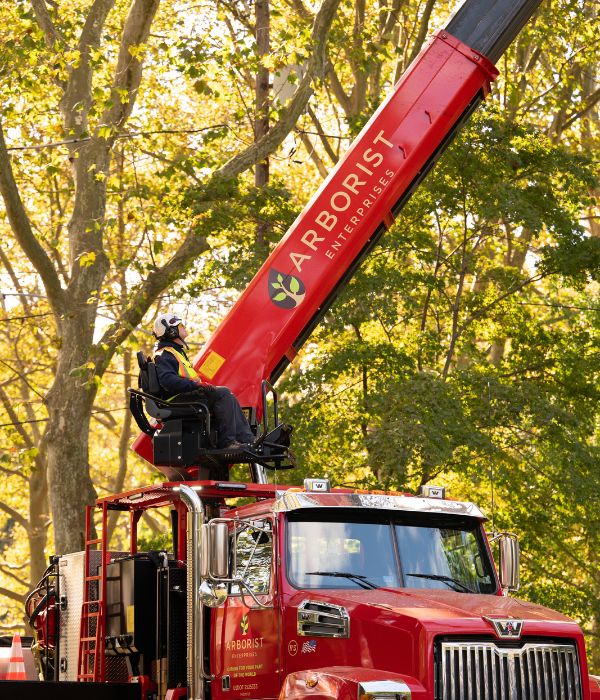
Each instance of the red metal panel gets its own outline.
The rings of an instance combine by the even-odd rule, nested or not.
[[[411,66],[280,242],[198,356],[194,360],[194,367],[210,382],[227,386],[236,394],[242,405],[256,407],[260,414],[261,385],[284,356],[295,353],[292,345],[349,268],[380,224],[390,216],[391,210],[435,152],[472,100],[482,91],[486,93],[498,72],[490,62],[442,30],[434,37]],[[151,439],[141,434],[133,448],[148,461],[152,461]],[[287,293],[272,284],[286,286]],[[272,300],[278,294],[283,298]]]

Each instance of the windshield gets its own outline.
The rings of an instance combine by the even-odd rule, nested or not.
[[[426,519],[417,514],[360,513],[360,523],[356,511],[335,512],[320,510],[293,511],[288,517],[288,579],[297,588],[394,588],[398,587],[453,590],[459,592],[496,593],[496,585],[487,551],[484,545],[478,522],[471,519],[452,516],[428,514]]]

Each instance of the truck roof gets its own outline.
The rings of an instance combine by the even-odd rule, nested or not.
[[[291,511],[306,508],[343,508],[389,510],[415,512],[440,513],[471,517],[481,520],[487,519],[474,503],[434,498],[428,498],[404,494],[352,493],[338,493],[334,492],[322,493],[288,491],[278,495],[273,504],[273,511]]]
[[[327,492],[310,492],[296,486],[284,485],[209,481],[189,482],[166,482],[99,499],[97,505],[106,504],[109,510],[142,510],[168,504],[180,499],[178,494],[182,483],[198,492],[201,498],[254,498],[264,510],[275,512],[286,512],[310,508],[337,508],[368,509],[447,514],[478,519],[482,521],[487,519],[474,503],[445,499],[420,497],[405,493],[366,491],[343,488],[334,488]],[[238,512],[252,509],[247,505],[238,507]]]

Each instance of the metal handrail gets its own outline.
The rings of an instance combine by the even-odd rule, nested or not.
[[[200,600],[201,568],[201,550],[202,526],[205,515],[203,503],[196,492],[185,484],[181,484],[178,488],[181,500],[188,510],[187,521],[187,555],[186,560],[188,611],[188,629],[187,644],[189,700],[204,700],[204,680],[211,680],[215,677],[205,671],[204,664],[204,639],[203,635],[204,607]]]
[[[267,394],[269,389],[273,397],[274,413],[274,427],[279,426],[278,407],[278,394],[274,387],[268,380],[264,379],[261,386],[262,396],[263,422],[263,435],[267,434],[269,430],[267,399]]]

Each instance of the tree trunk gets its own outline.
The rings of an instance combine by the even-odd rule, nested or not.
[[[256,22],[255,36],[258,58],[260,62],[257,72],[255,98],[256,102],[255,133],[255,142],[267,134],[269,130],[270,94],[270,79],[269,70],[262,63],[262,59],[270,53],[270,0],[256,0],[255,8]],[[266,158],[256,164],[254,181],[257,188],[262,188],[269,183],[269,160]],[[259,244],[264,242],[268,227],[267,223],[259,221],[256,228],[256,239]]]
[[[48,419],[47,445],[49,501],[53,518],[55,537],[55,550],[61,554],[82,550],[85,543],[85,505],[94,503],[96,495],[89,473],[88,451],[89,427],[96,387],[93,381],[93,371],[82,375],[75,369],[87,363],[92,340],[93,322],[91,329],[85,313],[74,316],[63,323],[64,329],[54,382],[47,396]],[[84,327],[87,319],[88,327]]]
[[[132,419],[132,415],[128,409],[125,415],[123,426],[119,440],[119,451],[118,455],[119,465],[117,474],[113,486],[113,490],[116,494],[123,490],[128,467],[128,458],[130,450]],[[123,399],[126,405],[128,401],[128,389],[131,385],[132,375],[131,376],[132,356],[131,349],[127,349],[123,357],[123,369],[124,373],[123,382]],[[109,515],[107,533],[108,543],[110,541],[118,521],[119,511],[111,511]]]
[[[35,461],[35,468],[29,479],[29,520],[30,526],[28,532],[29,555],[30,561],[30,583],[32,588],[41,577],[47,565],[45,554],[47,539],[48,517],[48,506],[45,455],[39,454]]]
[[[48,450],[48,470],[49,498],[53,519],[55,538],[55,550],[62,554],[83,550],[85,542],[85,511],[82,506],[94,503],[96,496],[89,473],[88,452],[89,412],[87,408],[88,401],[84,391],[74,387],[62,388],[60,399],[62,406],[53,406],[50,411],[49,428],[51,440]]]

